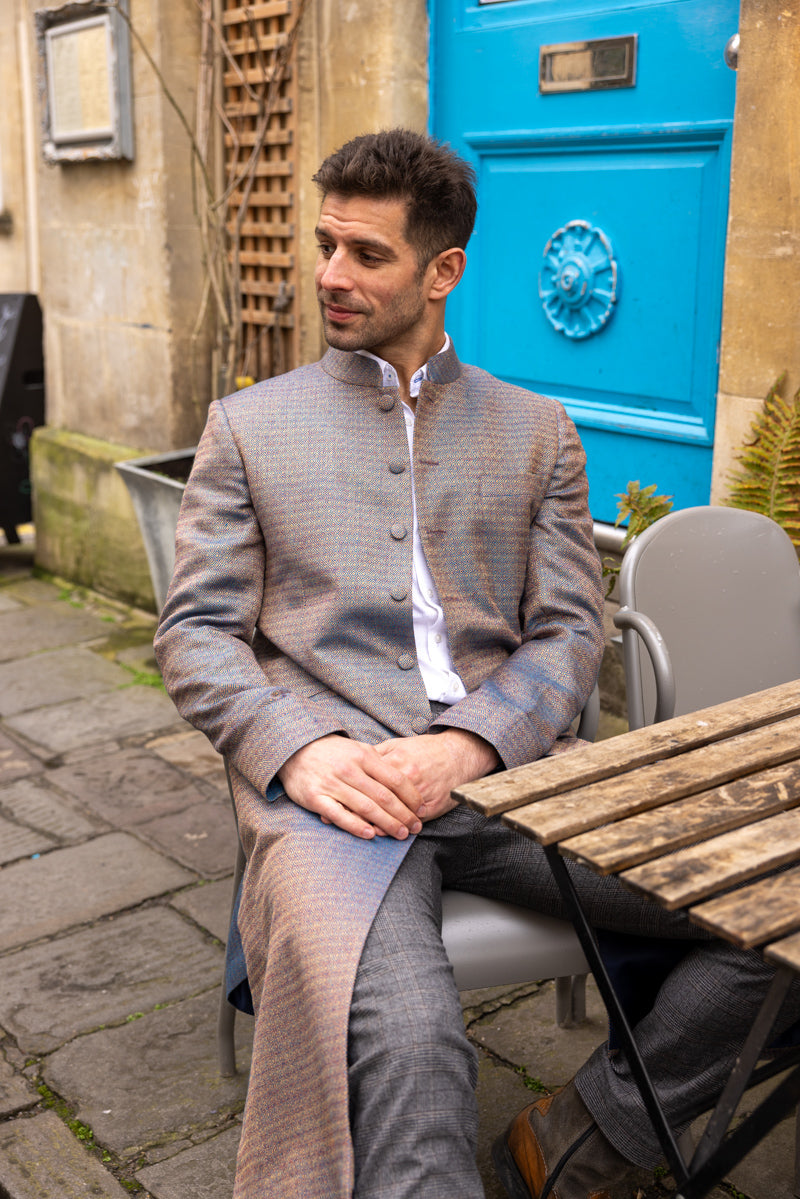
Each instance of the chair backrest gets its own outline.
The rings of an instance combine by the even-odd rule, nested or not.
[[[663,639],[672,666],[675,689],[674,715],[679,715],[800,677],[800,571],[796,552],[787,534],[774,522],[758,513],[727,507],[696,507],[669,514],[637,537],[624,556],[618,585],[622,617],[626,607],[651,618]],[[652,722],[656,703],[656,680],[649,656],[635,630],[622,624],[630,725],[633,729]]]

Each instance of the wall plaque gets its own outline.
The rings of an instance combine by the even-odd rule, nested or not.
[[[133,155],[129,31],[125,16],[128,7],[121,0],[119,5],[111,0],[76,0],[59,8],[40,10],[35,14],[41,73],[40,90],[43,108],[43,152],[46,160],[52,162],[100,159],[131,159]]]
[[[636,80],[637,35],[540,46],[539,58],[539,91],[543,94],[634,87]]]

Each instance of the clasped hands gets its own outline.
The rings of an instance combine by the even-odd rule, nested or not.
[[[487,774],[500,763],[496,750],[478,734],[454,728],[433,734],[390,739],[373,746],[335,734],[312,741],[289,757],[278,773],[287,795],[301,806],[319,815],[321,819],[363,839],[387,835],[400,839],[420,831],[422,824],[457,806],[450,793],[452,789]]]

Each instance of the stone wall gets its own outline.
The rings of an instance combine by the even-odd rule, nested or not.
[[[780,0],[741,0],[740,39],[727,248],[712,502],[719,502],[726,493],[728,476],[737,450],[745,443],[752,419],[775,379],[787,370],[786,395],[792,395],[800,386],[800,153],[800,8]]]
[[[193,411],[189,345],[202,279],[198,237],[189,178],[190,145],[161,83],[134,39],[132,53],[135,160],[44,165],[39,155],[38,186],[41,263],[41,303],[46,319],[45,339],[48,424],[141,449],[168,449],[195,438],[202,423]],[[152,0],[138,0],[132,11],[135,25],[176,101],[193,117],[193,91],[199,47],[198,15],[193,0],[174,0],[167,6]],[[40,3],[30,0],[30,14]]]
[[[27,94],[19,67],[21,46],[31,30],[23,17],[24,4],[19,0],[0,0],[0,77],[2,84],[2,100],[0,113],[0,294],[34,292],[38,291],[38,270],[34,243],[29,246],[29,237],[36,237],[36,229],[31,227],[31,215],[35,226],[35,209],[30,208],[36,197],[26,185],[26,173],[30,159],[33,111],[25,112],[24,103]],[[26,159],[26,133],[28,137],[28,154]]]
[[[126,491],[112,464],[118,457],[194,444],[203,426],[209,393],[208,355],[201,337],[194,374],[190,342],[204,279],[190,168],[190,141],[172,105],[170,96],[193,124],[199,45],[199,17],[194,0],[172,0],[168,6],[145,0],[132,4],[133,161],[92,161],[47,165],[41,154],[41,83],[33,16],[41,0],[23,0],[15,12],[27,35],[16,42],[16,74],[22,94],[27,73],[34,106],[32,191],[27,210],[37,210],[38,283],[29,269],[27,285],[38,292],[44,316],[47,429],[39,432],[31,445],[37,564],[47,570],[141,604],[153,605],[144,550]],[[148,49],[155,71],[139,41]]]
[[[316,250],[313,233],[319,211],[319,194],[310,179],[325,156],[357,134],[399,126],[426,131],[428,118],[428,24],[426,0],[404,0],[403,5],[389,0],[311,0],[300,45],[299,68],[299,102],[298,223],[300,354],[302,362],[316,361],[324,349],[313,279]]]

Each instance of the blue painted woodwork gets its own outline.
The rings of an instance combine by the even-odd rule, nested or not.
[[[479,213],[465,277],[449,304],[448,325],[461,355],[503,378],[562,399],[578,425],[587,453],[593,515],[605,521],[616,518],[616,497],[632,478],[675,496],[676,508],[709,502],[735,76],[724,62],[725,44],[738,25],[738,0],[501,0],[482,4],[458,0],[431,0],[431,130],[474,163],[478,175]],[[538,94],[539,46],[638,34],[636,86],[617,89]],[[608,262],[602,271],[575,259],[577,230],[597,230],[591,255],[603,248]],[[572,288],[594,290],[596,277],[598,302],[574,303]]]
[[[544,263],[539,275],[539,292],[546,316],[555,330],[572,339],[580,339],[594,335],[605,327],[614,310],[617,293],[618,269],[610,242],[604,232],[585,221],[570,221],[565,228],[557,230],[549,240],[544,251]]]

